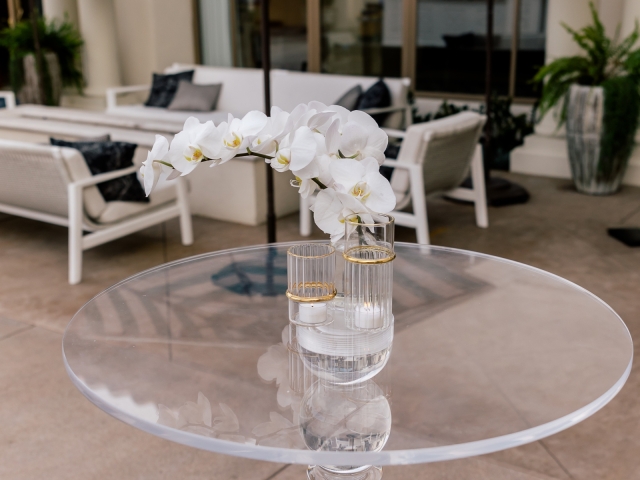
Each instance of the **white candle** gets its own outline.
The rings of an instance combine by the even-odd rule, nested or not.
[[[355,313],[355,326],[358,328],[380,328],[383,324],[382,311],[380,307],[366,303],[363,305],[356,308]]]
[[[326,303],[299,303],[299,321],[303,323],[316,324],[320,323],[324,323],[327,319],[327,307]]]

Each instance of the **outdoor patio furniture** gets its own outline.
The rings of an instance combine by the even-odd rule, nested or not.
[[[107,89],[107,114],[119,117],[163,121],[184,122],[189,116],[194,116],[202,121],[213,120],[216,124],[227,119],[227,112],[240,117],[252,110],[263,110],[264,106],[263,70],[259,69],[243,68],[230,68],[182,64],[174,64],[163,72],[168,74],[194,69],[193,84],[210,84],[221,83],[222,87],[215,112],[184,112],[167,110],[166,108],[148,107],[141,104],[119,105],[119,98],[124,95],[149,91],[151,85],[116,87]],[[346,91],[359,84],[365,91],[379,79],[374,77],[296,72],[275,69],[271,71],[271,96],[272,104],[289,111],[299,104],[316,100],[329,105],[335,103]],[[383,78],[391,93],[392,106],[384,108],[365,110],[369,113],[391,113],[384,122],[384,127],[395,128],[405,128],[411,124],[411,105],[408,99],[410,80],[406,78]]]
[[[75,149],[0,140],[0,212],[69,227],[69,283],[73,285],[81,281],[83,251],[179,216],[182,244],[189,245],[194,241],[186,185],[183,179],[160,185],[150,197],[150,203],[134,202],[105,202],[96,185],[106,181],[138,172],[139,165],[97,175],[92,175],[81,153]]]
[[[395,218],[396,224],[416,229],[417,243],[430,244],[427,214],[426,197],[440,193],[445,193],[447,197],[473,202],[475,206],[476,222],[478,226],[484,228],[488,227],[488,218],[485,191],[482,151],[478,141],[487,117],[473,112],[463,112],[443,119],[411,125],[406,131],[386,130],[390,137],[403,138],[397,160],[385,160],[384,165],[395,168],[390,181],[397,198],[396,210],[391,213]],[[300,233],[304,236],[311,235],[311,222],[310,199],[300,198]],[[473,188],[461,188],[461,184],[468,174],[471,169]],[[410,205],[412,205],[413,213],[402,211]]]

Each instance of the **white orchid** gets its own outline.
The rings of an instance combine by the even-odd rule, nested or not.
[[[367,207],[358,200],[352,196],[332,189],[325,189],[318,193],[318,194],[312,209],[314,212],[314,220],[317,226],[325,233],[330,234],[332,243],[342,238],[345,233],[344,219],[352,215],[359,215],[363,223],[373,223],[373,217]]]
[[[375,158],[381,166],[385,159],[384,153],[388,144],[388,136],[377,124],[372,117],[365,113],[360,111],[353,111],[348,114],[346,122],[334,122],[327,131],[327,138],[326,143],[330,153],[338,156],[342,158],[349,158],[359,160],[369,157]],[[337,115],[339,120],[341,116]]]
[[[214,126],[212,121],[201,124],[199,120],[194,117],[189,117],[185,123],[183,130],[175,136],[169,149],[168,158],[170,164],[184,176],[194,170],[200,162],[206,158],[213,158],[220,152],[220,140],[223,130]]]
[[[278,107],[272,107],[270,116],[265,125],[255,136],[250,146],[250,150],[255,153],[258,153],[269,156],[275,156],[278,151],[280,143],[284,137],[288,135],[289,131],[287,128],[290,115],[288,112],[282,110]]]
[[[152,148],[148,153],[147,158],[142,164],[140,169],[140,173],[144,181],[145,192],[148,197],[157,184],[162,172],[162,165],[160,162],[164,160],[168,153],[169,149],[169,144],[166,138],[160,135],[156,135],[156,139]]]
[[[290,183],[299,189],[300,195],[305,198],[320,190],[312,208],[317,225],[336,240],[344,236],[344,219],[356,213],[363,222],[371,222],[373,213],[386,213],[392,211],[396,203],[395,195],[388,181],[378,172],[388,141],[387,135],[367,113],[356,111],[350,112],[342,107],[314,101],[307,104],[300,104],[290,114],[274,106],[269,117],[258,111],[249,112],[241,120],[229,115],[228,120],[216,126],[211,122],[201,123],[195,118],[188,118],[183,130],[175,136],[169,147],[165,138],[158,137],[141,170],[147,193],[155,186],[164,166],[174,169],[168,178],[189,174],[204,160],[216,166],[235,157],[253,155],[263,158],[278,172],[290,171],[296,177]]]
[[[370,157],[359,161],[348,159],[337,160],[331,163],[330,172],[334,182],[334,187],[338,192],[347,194],[359,201],[372,211],[379,213],[387,213],[393,210],[396,204],[396,196],[388,180],[379,173],[379,166],[376,158]]]
[[[237,155],[246,153],[246,149],[252,142],[255,136],[267,126],[268,117],[263,113],[259,111],[251,111],[241,119],[233,118],[230,114],[228,122],[223,122],[218,127],[224,129],[224,133],[222,136],[222,144],[219,153],[215,154],[212,158],[219,161],[213,165],[224,163]],[[217,138],[213,140],[217,141]]]

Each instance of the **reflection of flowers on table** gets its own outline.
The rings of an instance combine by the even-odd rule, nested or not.
[[[259,358],[257,366],[258,373],[262,379],[268,382],[275,382],[278,388],[277,395],[278,405],[282,408],[291,407],[292,413],[292,422],[277,412],[269,412],[270,421],[258,425],[252,430],[252,434],[259,438],[256,442],[260,445],[293,448],[304,448],[298,427],[301,396],[297,394],[290,386],[289,371],[289,356],[293,353],[287,348],[289,327],[287,325],[282,332],[282,343],[270,346],[264,354]]]
[[[255,439],[245,437],[239,434],[239,421],[232,409],[224,403],[219,403],[220,415],[214,417],[210,402],[200,391],[197,402],[188,401],[176,411],[161,404],[158,406],[159,414],[157,424],[200,435],[234,442],[255,444]]]

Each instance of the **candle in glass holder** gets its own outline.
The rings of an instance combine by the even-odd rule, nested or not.
[[[314,324],[323,323],[327,320],[327,304],[319,302],[320,303],[299,303],[299,313],[298,320],[302,323]]]
[[[382,312],[380,307],[366,303],[363,305],[356,307],[354,318],[356,327],[359,328],[368,329],[381,327],[383,323]]]

